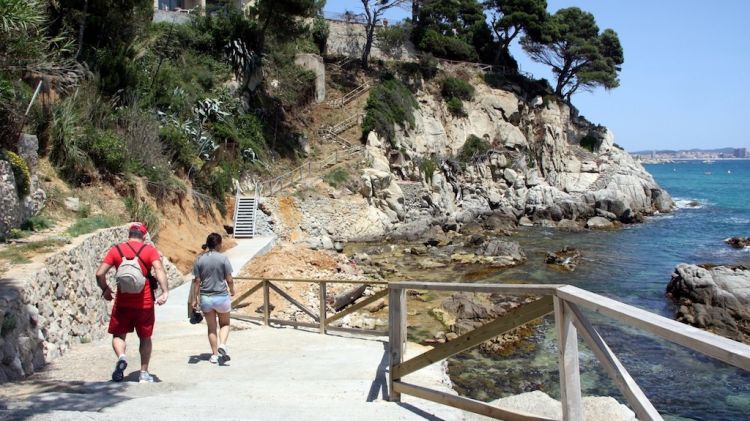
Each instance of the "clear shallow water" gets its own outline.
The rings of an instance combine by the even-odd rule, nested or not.
[[[649,165],[645,166],[681,207],[672,214],[653,217],[645,223],[614,232],[563,233],[552,230],[530,229],[522,231],[516,239],[529,257],[529,264],[489,276],[484,282],[568,283],[671,318],[676,309],[663,295],[676,263],[717,263],[750,265],[750,252],[732,249],[721,241],[730,236],[750,236],[750,161],[718,161],[712,164],[693,161],[684,163]],[[663,416],[670,419],[723,420],[750,420],[750,374],[683,348],[655,338],[641,331],[619,326],[601,318],[592,318],[601,334]],[[489,399],[539,388],[559,398],[554,343],[550,324],[547,320],[547,328],[531,354],[526,350],[503,360],[489,359],[473,351],[450,361],[451,376],[462,393],[481,399]],[[582,375],[585,395],[611,395],[623,400],[586,348],[582,347]],[[560,273],[540,265],[546,252],[559,249],[570,244],[583,252],[584,260],[574,273]],[[686,207],[690,202],[697,202],[698,207]]]

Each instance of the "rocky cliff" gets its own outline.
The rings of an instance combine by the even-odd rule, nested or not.
[[[595,126],[574,115],[568,105],[554,101],[545,101],[539,96],[529,103],[513,92],[491,88],[484,83],[476,83],[477,94],[473,100],[464,104],[466,116],[457,117],[448,112],[443,101],[435,95],[423,91],[418,93],[419,108],[415,112],[415,125],[397,130],[394,142],[385,142],[372,132],[367,138],[367,149],[372,158],[372,170],[366,170],[362,178],[379,187],[362,192],[395,224],[434,217],[453,218],[460,223],[469,221],[480,215],[500,212],[520,218],[524,216],[539,224],[553,225],[564,219],[584,222],[596,215],[624,223],[637,222],[645,215],[670,211],[673,201],[646,170],[613,142],[614,136],[607,128]],[[491,147],[468,162],[460,163],[455,158],[471,135],[485,140]],[[436,168],[430,175],[424,171],[426,159],[434,162]],[[581,146],[581,140],[587,137],[594,140],[588,149]],[[390,182],[386,183],[388,175],[392,175]]]

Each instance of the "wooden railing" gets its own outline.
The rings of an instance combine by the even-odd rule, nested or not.
[[[335,108],[341,108],[350,102],[366,92],[371,88],[369,82],[365,82],[361,85],[360,85],[340,98],[334,99],[329,102],[329,105]]]
[[[235,277],[234,280],[258,282],[253,286],[232,301],[232,308],[235,309],[241,306],[245,300],[257,291],[263,292],[262,316],[249,316],[232,313],[232,318],[242,320],[263,322],[267,327],[271,324],[285,325],[299,327],[317,328],[321,334],[325,334],[328,330],[332,331],[349,332],[378,335],[383,336],[388,335],[386,331],[338,327],[331,324],[387,296],[387,281],[359,281],[292,279],[253,278],[245,277]],[[340,284],[381,285],[383,289],[357,303],[351,305],[341,311],[329,314],[327,302],[327,284]],[[315,312],[280,288],[277,283],[296,283],[318,284],[319,312]],[[314,323],[285,320],[272,317],[270,307],[270,298],[271,290],[311,318]]]
[[[582,312],[583,308],[599,313],[745,370],[750,371],[750,347],[740,343],[569,285],[519,285],[398,282],[389,284],[389,341],[390,369],[389,388],[391,401],[400,401],[401,394],[407,394],[479,414],[509,421],[550,420],[539,416],[498,408],[482,402],[430,389],[402,381],[403,377],[431,364],[445,359],[519,326],[554,312],[559,352],[559,366],[562,408],[564,421],[583,421],[578,348],[578,333],[592,351],[641,421],[662,419],[658,412]],[[514,309],[497,319],[404,362],[406,335],[406,289],[540,296],[538,300]]]
[[[271,196],[283,190],[296,182],[300,182],[306,177],[318,174],[322,171],[337,165],[341,162],[346,161],[357,155],[361,155],[365,159],[369,159],[368,151],[363,147],[359,145],[352,145],[348,143],[342,143],[342,145],[348,148],[340,151],[334,151],[331,155],[324,159],[315,161],[311,160],[276,177],[256,183],[255,185],[256,191],[260,191],[267,195]],[[347,142],[342,139],[341,142]]]

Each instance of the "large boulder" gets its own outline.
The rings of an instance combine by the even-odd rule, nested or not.
[[[678,264],[666,289],[667,295],[679,305],[676,318],[680,321],[705,329],[735,340],[750,343],[750,269],[740,266],[735,267],[683,264]]]
[[[507,397],[490,402],[491,405],[501,408],[523,412],[534,415],[554,419],[562,419],[562,404],[542,391],[533,391]],[[611,397],[582,397],[582,404],[584,416],[582,421],[637,421],[634,412],[627,407]]]
[[[295,55],[295,64],[307,70],[312,71],[315,75],[315,102],[320,103],[324,101],[326,96],[325,79],[325,65],[322,57],[316,54],[304,53]]]

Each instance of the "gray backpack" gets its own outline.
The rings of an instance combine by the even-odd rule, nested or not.
[[[122,261],[115,274],[115,276],[119,291],[123,293],[141,293],[145,287],[146,277],[143,273],[139,261],[139,253],[146,247],[145,243],[136,253],[130,244],[125,243],[135,252],[135,256],[131,259],[125,257],[119,245],[115,246],[120,254]]]

